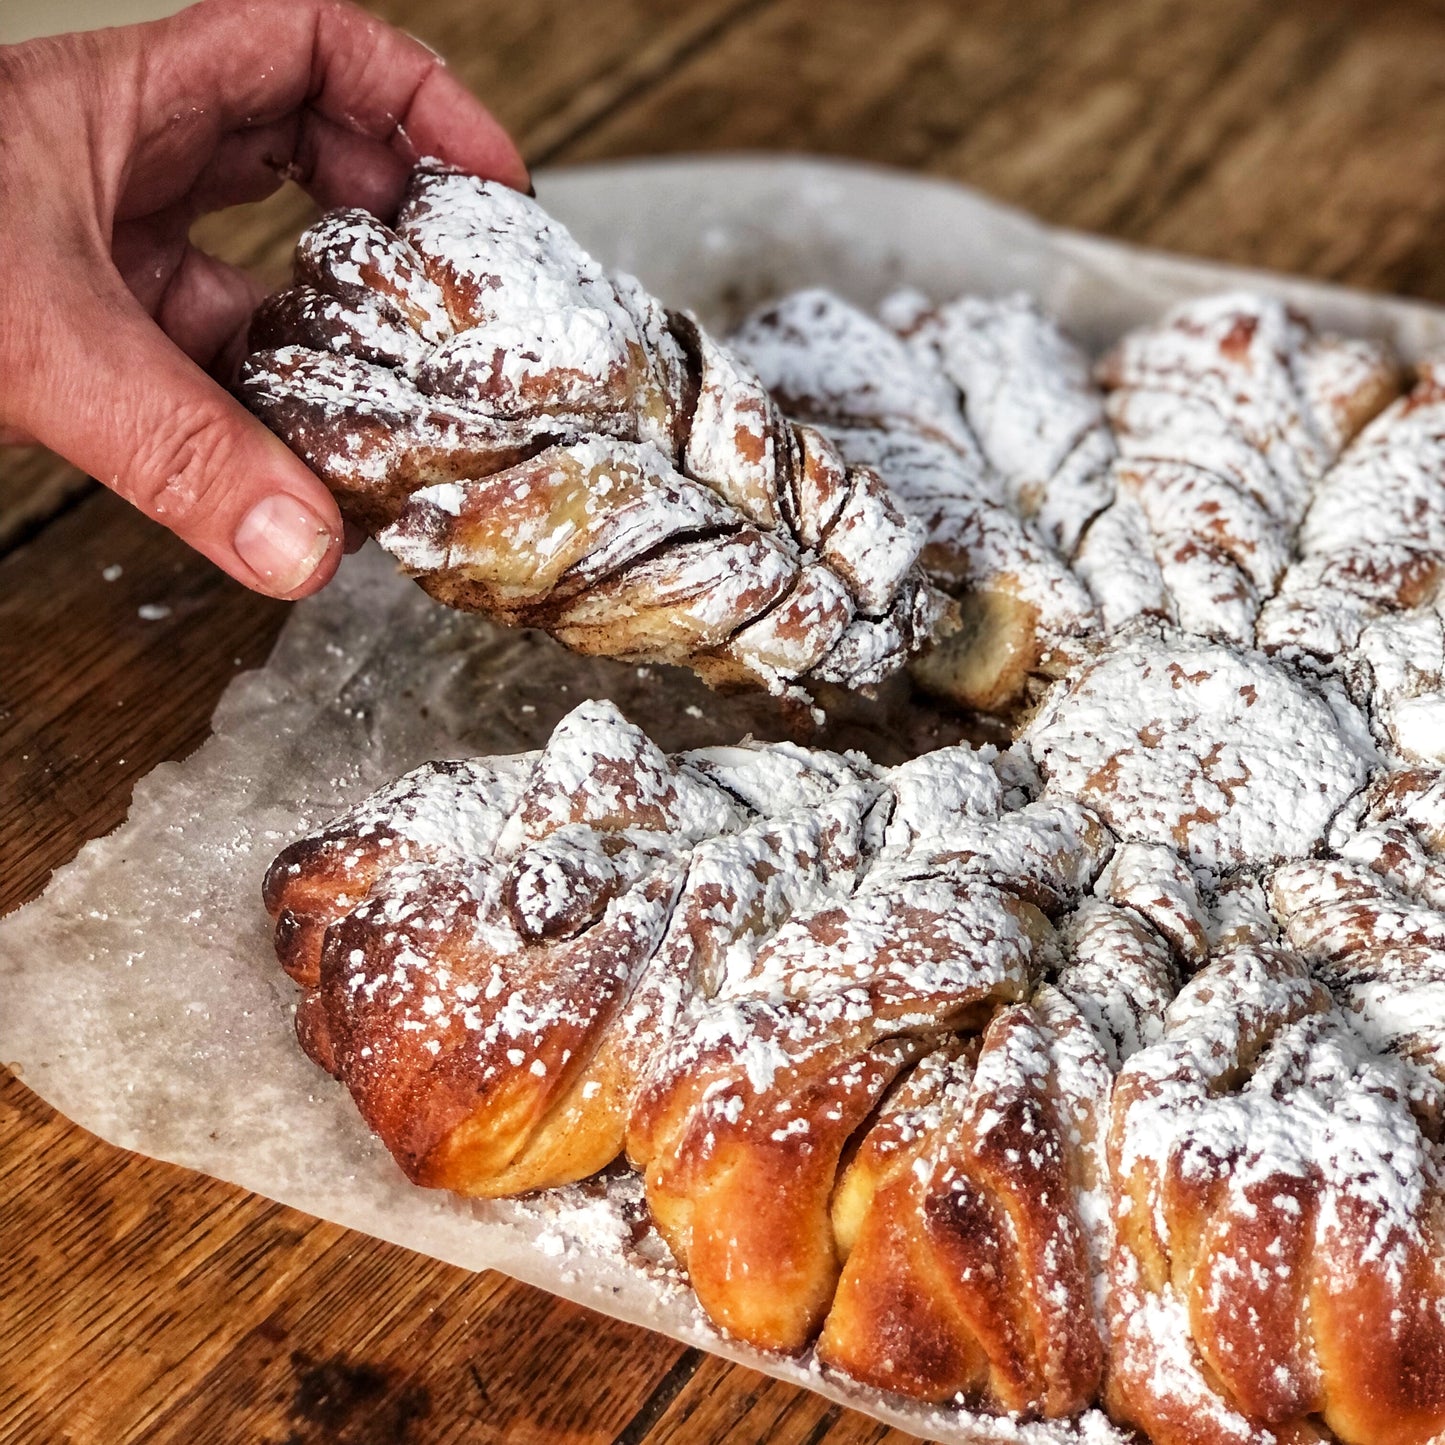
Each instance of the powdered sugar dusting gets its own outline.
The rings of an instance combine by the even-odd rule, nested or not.
[[[1080,352],[1026,299],[889,306],[906,340],[822,292],[794,296],[748,324],[749,365],[624,277],[609,277],[527,201],[433,169],[416,185],[396,230],[343,215],[311,235],[248,393],[441,600],[548,627],[579,650],[688,661],[719,684],[747,680],[793,696],[808,678],[870,686],[925,637],[942,611],[915,558],[959,594],[973,636],[1008,637],[1024,659],[1009,684],[964,695],[992,708],[1046,695],[1016,754],[947,750],[892,771],[837,755],[747,746],[669,758],[607,707],[577,709],[539,755],[424,769],[282,855],[271,881],[283,960],[305,992],[297,1024],[312,1055],[337,1071],[413,1179],[484,1194],[563,1186],[533,1202],[548,1257],[626,1259],[684,1301],[682,1268],[711,1320],[775,1348],[798,1348],[822,1328],[821,1364],[866,1380],[904,1355],[843,1346],[852,1306],[897,1286],[896,1265],[870,1266],[869,1218],[907,1232],[947,1210],[977,1209],[990,1227],[933,1234],[992,1329],[1029,1331],[1039,1375],[1008,1345],[951,1388],[956,1401],[1070,1416],[1098,1394],[1107,1333],[1112,1410],[1164,1439],[1182,1408],[1215,1439],[1269,1440],[1263,1423],[1329,1413],[1288,1305],[1316,1250],[1333,1300],[1366,1281],[1389,1305],[1370,1338],[1404,1358],[1441,1342],[1439,1295],[1424,1288],[1440,1185],[1442,870],[1433,783],[1368,778],[1382,758],[1431,759],[1445,665],[1427,482],[1432,380],[1349,444],[1395,383],[1379,347],[1325,338],[1275,302],[1236,295],[1193,302],[1126,339],[1106,362],[1107,418]],[[749,1325],[749,1276],[785,1293],[755,1249],[798,1228],[816,1242],[832,1304],[776,1338]],[[828,1201],[868,1156],[881,1171],[838,1282]],[[1362,546],[1336,544],[1329,500],[1366,484],[1387,500]],[[742,1218],[727,1191],[750,1170],[769,1182]],[[1008,1300],[977,1282],[1002,1263],[1026,1286]],[[1206,1215],[1217,1242],[1160,1278],[1158,1257],[1188,1257]],[[626,1147],[640,1170],[580,1186]],[[397,1080],[421,1081],[404,1115],[395,1106]],[[828,433],[786,422],[777,399]]]
[[[1101,367],[1111,389],[1107,407],[1121,453],[1114,472],[1118,493],[1136,499],[1176,622],[1193,633],[1250,643],[1260,605],[1276,588],[1313,487],[1363,420],[1388,399],[1394,382],[1394,364],[1382,348],[1316,336],[1306,321],[1280,303],[1252,295],[1229,294],[1186,303],[1165,316],[1159,325],[1128,334]],[[1143,591],[1135,598],[1142,610],[1156,610],[1156,600]]]
[[[1127,1062],[1116,1084],[1111,1160],[1115,1171],[1116,1221],[1129,1247],[1116,1258],[1114,1300],[1118,1395],[1132,1421],[1154,1431],[1181,1412],[1210,1421],[1211,1438],[1266,1439],[1264,1423],[1332,1410],[1321,1372],[1339,1389],[1338,1369],[1316,1342],[1343,1328],[1351,1339],[1381,1340],[1379,1364],[1394,1369],[1416,1350],[1436,1351],[1445,1332],[1438,1299],[1422,1298],[1416,1284],[1438,1246],[1432,1237],[1442,1182],[1440,1150],[1422,1131],[1412,1107],[1410,1082],[1397,1062],[1378,1058],[1333,1008],[1298,956],[1270,946],[1249,945],[1226,951],[1184,988],[1169,1010],[1166,1035]],[[1308,1282],[1320,1270],[1343,1271],[1311,1297]],[[1206,1229],[1214,1248],[1198,1254],[1195,1242]]]
[[[1285,575],[1278,597],[1265,607],[1257,629],[1261,646],[1286,655],[1306,653],[1343,672],[1358,700],[1370,704],[1379,741],[1403,759],[1440,759],[1444,750],[1439,694],[1445,679],[1445,624],[1441,621],[1440,584],[1445,575],[1445,400],[1438,357],[1424,361],[1416,388],[1368,424],[1317,488],[1298,535],[1299,558]]]
[[[969,423],[992,467],[1003,479],[1015,508],[1024,518],[1035,521],[1047,542],[1065,557],[1071,556],[1088,522],[1112,500],[1113,484],[1109,469],[1116,450],[1086,356],[1029,297],[1016,295],[996,300],[968,296],[910,318],[893,308],[915,349],[932,358],[959,390]]]
[[[1024,734],[1052,789],[1090,803],[1122,838],[1168,845],[1205,870],[1219,871],[1307,853],[1324,835],[1337,810],[1362,786],[1373,761],[1359,735],[1342,729],[1334,708],[1304,682],[1256,654],[1184,640],[1157,640],[1145,636],[1124,644],[1084,668],[1048,701]]]
[[[1017,367],[989,398],[979,397],[979,416],[988,428],[984,445],[969,423],[956,375],[947,374],[938,348],[921,340],[910,346],[875,319],[828,292],[795,293],[752,316],[732,338],[791,413],[824,430],[851,464],[876,470],[903,506],[924,524],[923,562],[928,572],[958,595],[998,596],[1013,604],[1019,657],[1007,663],[1013,675],[1001,685],[988,672],[998,661],[952,665],[937,685],[968,705],[997,709],[1014,701],[1028,677],[1049,655],[1094,632],[1097,620],[1087,592],[1032,523],[1012,510],[1010,500],[1055,484],[1048,447],[1065,447],[1059,470],[1081,446],[1087,451],[1107,446],[1096,396],[1093,400],[1095,427],[1080,418],[1059,417],[1040,397],[1054,381],[1072,398],[1078,365],[1059,335],[1034,329],[1034,318],[1023,319],[1026,336],[1000,334],[994,338]],[[1097,503],[1062,500],[1068,479],[1057,482],[1060,516],[1050,515],[1051,534],[1079,530]],[[1079,430],[1067,439],[1036,440],[1041,454],[1032,456],[1017,434],[1045,416]],[[1001,475],[1000,465],[1041,474],[1035,482]],[[1088,411],[1090,394],[1084,377],[1079,410]],[[997,461],[986,452],[989,438],[1001,449]],[[1083,494],[1095,487],[1097,478],[1079,484]],[[969,324],[988,330],[986,321],[974,316]]]

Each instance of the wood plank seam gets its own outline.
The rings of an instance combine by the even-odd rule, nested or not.
[[[96,484],[92,478],[72,471],[58,456],[52,464],[53,474],[50,486],[40,488],[42,498],[28,497],[25,504],[0,515],[0,558],[7,556],[37,538],[51,523],[82,504],[93,492]],[[0,450],[0,462],[4,451]]]
[[[688,1347],[662,1377],[642,1405],[614,1439],[613,1445],[640,1445],[704,1361],[704,1353],[696,1347]]]
[[[804,1438],[800,1445],[819,1445],[830,1432],[843,1413],[843,1407],[834,1403],[824,1414]]]

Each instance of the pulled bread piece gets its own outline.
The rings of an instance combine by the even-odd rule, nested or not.
[[[1058,532],[1070,512],[1064,494],[1097,486],[1097,469],[1081,480],[1068,471],[1073,453],[1113,453],[1100,410],[1081,398],[1073,416],[1051,404],[1058,390],[1071,400],[1079,366],[1056,332],[1031,349],[1016,345],[1018,325],[997,327],[992,349],[1012,363],[992,375],[992,388],[960,397],[960,384],[939,358],[964,366],[963,332],[978,340],[988,323],[963,301],[915,322],[914,340],[905,341],[879,321],[828,291],[808,289],[755,312],[731,338],[788,413],[823,430],[850,462],[876,468],[900,502],[925,525],[924,568],[960,602],[961,626],[914,662],[914,675],[930,692],[967,708],[1000,714],[1016,709],[1034,680],[1058,674],[1098,628],[1093,601],[1043,534],[1014,509],[1021,497]],[[990,372],[994,357],[974,357],[970,378]],[[1045,422],[1029,438],[1022,412]],[[1037,312],[1029,312],[1024,325],[1047,326]]]
[[[577,651],[692,666],[714,685],[800,692],[809,681],[866,689],[896,670],[933,632],[948,609],[916,565],[923,537],[873,470],[849,466],[818,432],[787,422],[754,373],[685,314],[667,311],[629,276],[609,276],[532,199],[427,162],[415,170],[394,228],[359,210],[328,214],[298,244],[295,284],[258,311],[239,387],[241,398],[330,485],[347,517],[367,530],[438,600],[516,625],[541,627]]]
[[[1354,435],[1399,392],[1399,368],[1388,348],[1373,342],[1318,335],[1308,321],[1277,300],[1249,293],[1231,293],[1182,303],[1156,324],[1128,333],[1098,366],[1120,455],[1114,465],[1116,500],[1091,526],[1074,560],[1113,629],[1140,615],[1162,618],[1195,635],[1251,644],[1262,602],[1277,588],[1313,488]]]

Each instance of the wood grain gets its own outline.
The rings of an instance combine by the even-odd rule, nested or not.
[[[0,562],[0,859],[0,911],[7,911],[39,892],[53,867],[73,856],[80,841],[107,832],[123,820],[132,785],[158,762],[187,754],[204,739],[215,702],[229,677],[264,660],[287,606],[250,593],[115,497],[98,489],[33,542]],[[167,615],[148,621],[141,608],[167,608]],[[119,567],[115,581],[105,581],[105,569]]]
[[[97,1144],[51,1111],[9,1075],[0,1071],[0,1229],[6,1242],[4,1326],[0,1331],[0,1439],[44,1445],[167,1440],[219,1445],[265,1440],[344,1445],[348,1442],[557,1440],[604,1445],[626,1429],[683,1348],[498,1276],[470,1274],[254,1198],[227,1185]]]
[[[756,146],[846,154],[962,178],[1057,221],[1189,251],[1445,300],[1445,255],[1436,242],[1445,205],[1445,11],[1382,0],[1219,0],[1205,7],[1179,0],[913,0],[906,6],[855,0],[559,0],[378,0],[373,8],[439,47],[517,135],[533,162]],[[129,1441],[416,1442],[450,1441],[855,1442],[905,1439],[828,1402],[490,1275],[473,1276],[312,1220],[219,1183],[111,1149],[58,1117],[19,1082],[0,1072],[0,1440],[28,1445]],[[198,744],[226,680],[265,656],[286,609],[245,592],[129,509],[41,453],[0,453],[0,651],[0,910],[35,895],[53,867],[121,820],[135,778]],[[206,246],[279,279],[308,206],[293,192],[260,207],[213,216],[197,233]],[[149,622],[138,611],[148,602],[171,610]]]
[[[1445,253],[1435,242],[1445,208],[1445,14],[1438,7],[1343,0],[1214,0],[1138,0],[1106,5],[1067,0],[982,0],[973,4],[917,0],[905,7],[879,7],[870,0],[780,0],[747,17],[656,86],[594,127],[565,153],[567,158],[778,145],[905,165],[967,181],[1053,221],[1176,250],[1445,300]]]

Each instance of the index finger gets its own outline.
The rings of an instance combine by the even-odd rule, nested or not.
[[[426,46],[343,0],[205,0],[160,24],[177,69],[151,68],[149,82],[183,90],[210,109],[223,132],[269,124],[300,110],[311,109],[335,126],[387,146],[408,164],[428,154],[466,171],[524,189],[530,183],[525,163],[504,128]],[[168,93],[163,100],[171,105],[182,97]]]
[[[395,145],[410,162],[431,155],[466,171],[524,189],[531,183],[526,166],[510,137],[485,107],[450,72],[441,58],[425,46],[341,0],[317,0],[318,19],[313,50],[312,107],[335,123]]]

